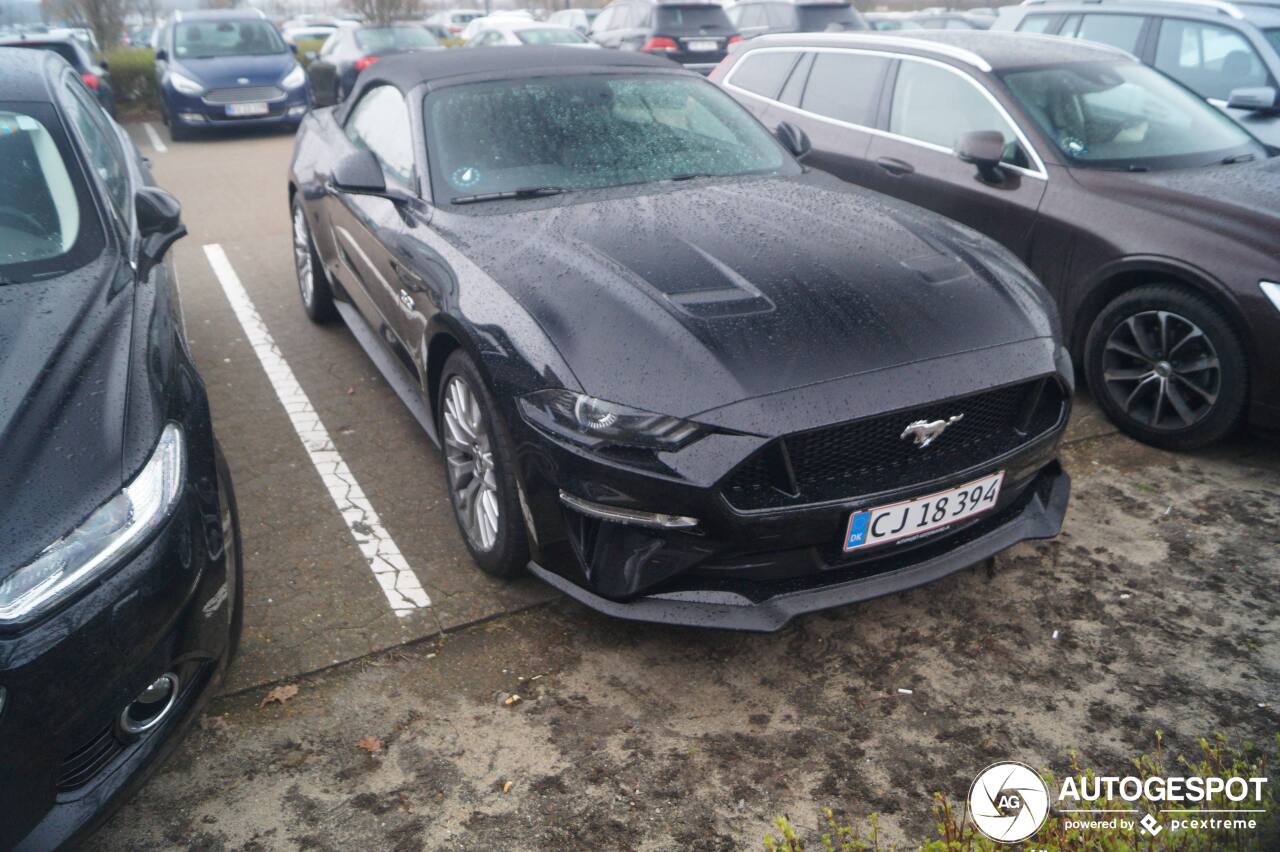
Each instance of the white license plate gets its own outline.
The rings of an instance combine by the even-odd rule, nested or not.
[[[692,52],[711,52],[718,50],[718,42],[715,40],[688,40],[686,44],[687,49]]]
[[[226,114],[231,117],[241,117],[265,115],[269,113],[269,107],[267,103],[263,102],[252,102],[250,103],[230,104],[226,106]]]
[[[922,535],[986,512],[997,504],[1004,472],[996,473],[954,488],[910,500],[853,513],[850,518],[843,547],[846,552]]]

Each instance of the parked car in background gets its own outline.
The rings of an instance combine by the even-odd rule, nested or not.
[[[470,41],[481,28],[490,24],[500,21],[520,20],[531,21],[535,20],[534,16],[527,10],[520,9],[516,10],[499,10],[488,15],[471,19],[462,30],[459,37],[465,41]]]
[[[714,2],[672,2],[667,0],[613,0],[592,23],[590,38],[603,47],[625,50],[633,50],[662,55],[690,69],[708,73],[725,57],[729,45],[741,39],[722,7]]]
[[[295,48],[301,41],[324,41],[338,31],[339,27],[335,25],[312,25],[310,26],[286,27],[280,32],[286,43]]]
[[[302,308],[316,321],[340,315],[432,439],[443,445],[448,489],[464,541],[479,568],[501,578],[533,573],[589,606],[626,618],[759,630],[777,629],[793,616],[918,585],[980,561],[1020,540],[1059,532],[1070,485],[1055,456],[1069,411],[1073,374],[1048,295],[1024,267],[992,241],[939,216],[800,167],[804,134],[786,125],[775,136],[703,78],[643,53],[531,47],[514,50],[445,51],[389,58],[365,72],[344,106],[311,113],[298,134],[288,185]]]
[[[741,0],[726,10],[729,20],[745,39],[769,33],[808,32],[822,32],[830,30],[864,30],[870,28],[863,17],[848,3],[825,0]]]
[[[385,57],[400,53],[441,48],[440,42],[424,27],[415,23],[383,26],[375,25],[344,27],[327,40],[317,55],[312,57],[307,69],[312,93],[316,104],[323,106],[341,102],[354,87],[356,78],[361,71]]]
[[[591,24],[601,11],[599,8],[571,8],[554,12],[548,17],[547,22],[555,25],[572,27],[585,35],[590,32]]]
[[[887,32],[922,29],[921,25],[912,19],[910,15],[902,13],[884,13],[874,12],[872,13],[864,13],[862,17],[868,23],[868,28],[874,31]]]
[[[19,48],[52,52],[66,60],[93,94],[101,106],[111,115],[115,115],[115,95],[106,61],[96,62],[80,41],[67,36],[56,36],[45,34],[0,38],[0,47]],[[4,94],[3,88],[0,88],[0,97]]]
[[[236,645],[243,613],[241,550],[231,481],[214,436],[204,386],[188,354],[176,285],[163,260],[169,247],[185,233],[177,200],[156,187],[130,139],[103,110],[74,70],[48,53],[0,48],[0,354],[5,386],[0,396],[0,753],[0,848],[19,851],[70,848],[123,801],[166,756],[218,688]]]
[[[1095,400],[1120,428],[1138,439],[1169,449],[1192,448],[1215,442],[1246,420],[1260,427],[1280,429],[1280,271],[1280,156],[1182,86],[1114,48],[1034,35],[918,32],[904,38],[849,35],[765,37],[739,49],[714,77],[767,124],[793,122],[814,140],[809,163],[865,187],[929,208],[993,237],[1035,272],[1056,298],[1073,352],[1082,363]]]
[[[161,96],[161,112],[173,138],[180,140],[197,130],[219,127],[275,126],[296,127],[311,104],[306,73],[274,26],[258,12],[239,10],[212,11],[175,12],[165,27],[156,56],[157,85]]]
[[[557,45],[592,48],[600,47],[576,29],[535,21],[515,19],[495,19],[484,25],[467,44],[468,47],[545,45]]]
[[[83,47],[90,57],[96,60],[101,57],[101,48],[94,33],[90,28],[82,26],[74,27],[53,27],[46,30],[47,35],[57,38],[70,38],[76,40]]]
[[[426,23],[443,26],[452,38],[461,38],[464,29],[471,20],[485,16],[484,12],[477,9],[450,9],[437,12],[426,18]]]
[[[995,20],[993,16],[986,14],[973,14],[958,12],[943,12],[936,11],[918,13],[911,18],[923,29],[946,30],[985,30],[991,28]]]
[[[1109,44],[1128,52],[1180,82],[1231,115],[1248,130],[1275,147],[1280,145],[1280,23],[1280,2],[1272,0],[1235,4],[1210,0],[1149,0],[1070,2],[1035,2],[1005,10],[992,29],[1048,34]]]

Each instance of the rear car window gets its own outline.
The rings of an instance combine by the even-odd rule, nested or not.
[[[63,134],[49,129],[58,126],[46,110],[37,117],[28,106],[0,104],[0,284],[34,280],[68,272],[85,264],[102,250],[102,235]]]
[[[818,53],[815,57],[801,103],[801,109],[845,122],[866,126],[871,125],[872,113],[881,91],[880,82],[889,60],[883,57],[846,53]]]
[[[357,43],[362,50],[369,51],[428,48],[438,46],[438,42],[432,34],[422,27],[376,27],[359,29],[355,35]]]
[[[1086,14],[1079,21],[1078,27],[1072,32],[1071,24],[1060,34],[1112,46],[1136,55],[1139,40],[1146,18],[1142,16],[1103,14]]]
[[[753,93],[772,99],[776,98],[800,54],[796,52],[753,51],[747,54],[734,69],[731,79],[732,85]]]
[[[723,9],[718,5],[704,4],[700,5],[665,5],[656,7],[655,27],[664,32],[675,31],[687,31],[694,32],[717,29],[730,30],[732,27]]]

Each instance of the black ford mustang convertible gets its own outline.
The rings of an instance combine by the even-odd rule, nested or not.
[[[455,513],[475,562],[491,575],[512,576],[527,570],[591,606],[620,617],[769,631],[800,613],[908,588],[975,563],[1022,539],[1053,536],[1060,530],[1070,485],[1055,458],[1074,383],[1046,292],[1010,253],[961,225],[801,167],[809,140],[788,124],[771,134],[723,93],[693,73],[644,55],[551,48],[496,48],[391,57],[366,71],[343,106],[310,113],[299,133],[288,185],[301,301],[317,322],[339,314],[443,452]]]

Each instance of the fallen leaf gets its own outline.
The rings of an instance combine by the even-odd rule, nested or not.
[[[372,754],[383,750],[383,744],[379,737],[368,735],[363,737],[356,742],[356,746]]]
[[[282,705],[297,695],[299,688],[297,684],[285,684],[276,687],[269,691],[260,703],[260,709],[272,703],[278,703]]]
[[[505,699],[503,703],[507,706],[512,706],[518,703],[523,699],[517,694],[512,694]]]
[[[503,784],[502,791],[503,793],[507,793],[513,787],[513,782],[507,781]]]

